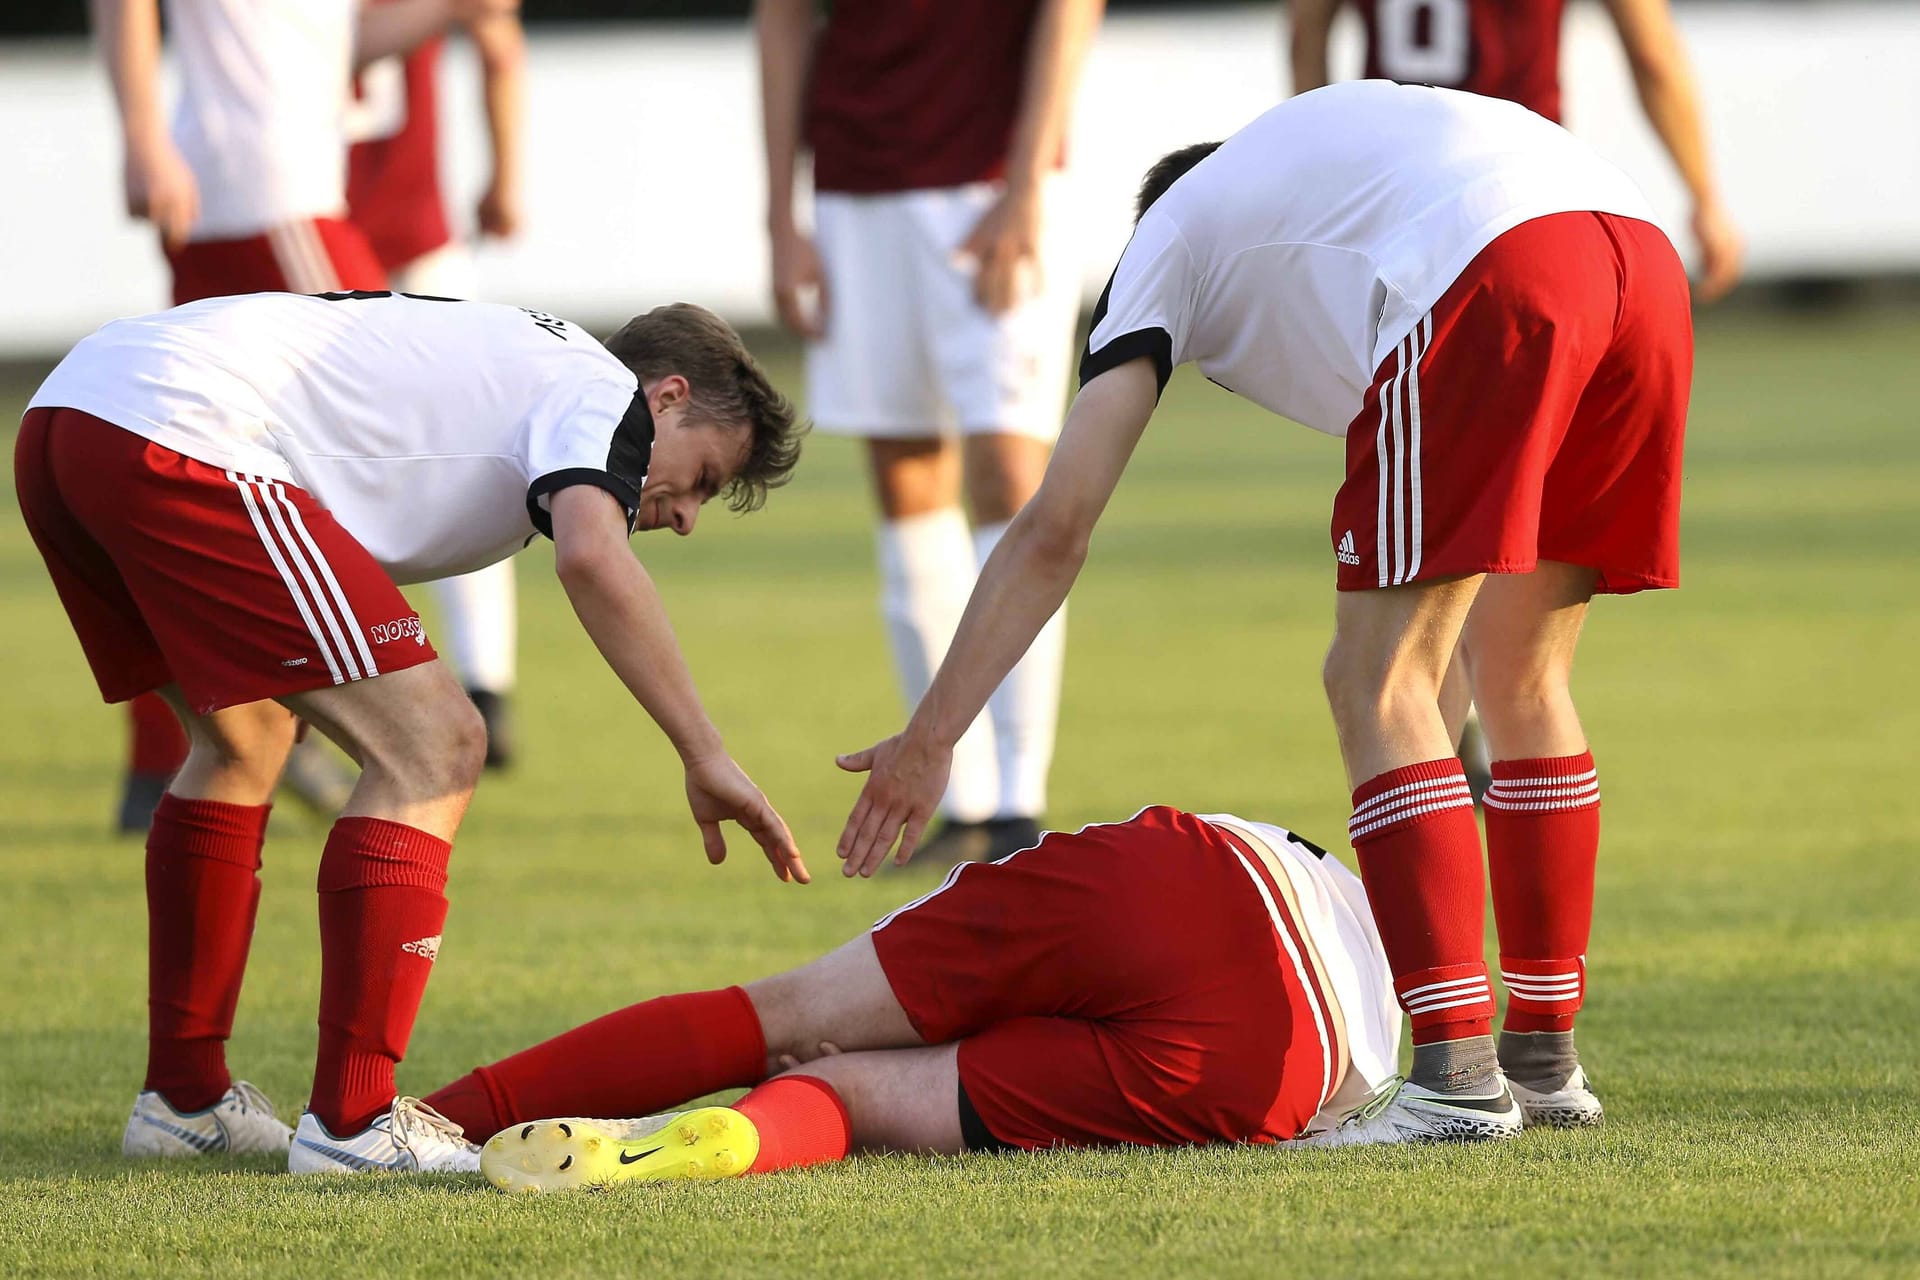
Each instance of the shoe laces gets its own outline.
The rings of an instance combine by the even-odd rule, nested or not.
[[[1365,1102],[1340,1122],[1339,1128],[1359,1127],[1384,1111],[1394,1100],[1405,1081],[1404,1077],[1396,1075],[1391,1077],[1374,1091]]]
[[[411,1150],[417,1138],[435,1139],[459,1147],[472,1146],[464,1137],[464,1128],[417,1098],[399,1096],[390,1109],[390,1133],[396,1145]]]
[[[263,1092],[249,1082],[237,1080],[233,1082],[228,1094],[236,1099],[241,1113],[258,1112],[270,1118],[277,1119],[277,1115],[270,1101]]]

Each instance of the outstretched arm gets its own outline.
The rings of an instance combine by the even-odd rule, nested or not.
[[[555,491],[550,501],[557,574],[582,624],[610,667],[669,738],[685,763],[687,792],[710,862],[719,863],[727,853],[719,825],[724,819],[740,823],[759,844],[780,879],[808,882],[808,874],[785,822],[727,754],[719,733],[704,711],[663,606],[648,574],[629,549],[626,516],[616,497],[593,485],[579,485]]]
[[[525,73],[525,37],[517,13],[492,14],[473,23],[469,29],[479,56],[483,81],[483,94],[492,162],[490,180],[477,208],[477,223],[483,235],[501,238],[513,237],[521,225],[522,155]]]
[[[96,43],[110,78],[119,112],[124,153],[124,192],[128,214],[153,222],[169,252],[181,248],[198,216],[197,183],[168,134],[159,85],[161,36],[158,0],[91,0]]]
[[[1701,251],[1701,269],[1696,291],[1703,300],[1712,301],[1725,294],[1739,280],[1744,260],[1744,241],[1725,207],[1713,177],[1698,90],[1667,0],[1606,0],[1622,41],[1642,107],[1690,192],[1693,202],[1692,227]]]
[[[1040,489],[1015,518],[982,571],[941,668],[902,734],[862,751],[839,758],[842,769],[871,772],[837,845],[845,875],[872,875],[899,838],[898,863],[908,861],[942,794],[954,744],[1066,597],[1086,557],[1092,533],[1155,407],[1159,390],[1153,361],[1144,357],[1113,368],[1089,381],[1074,400]]]
[[[1331,28],[1340,0],[1294,0],[1289,7],[1290,19],[1289,59],[1292,72],[1292,92],[1296,94],[1324,86],[1331,81],[1328,52]]]

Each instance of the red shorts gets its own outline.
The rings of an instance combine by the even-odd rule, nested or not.
[[[1650,223],[1584,211],[1537,218],[1502,234],[1482,251],[1380,368],[1347,435],[1347,475],[1335,501],[1331,527],[1339,590],[1355,590],[1482,573],[1527,573],[1546,559],[1597,569],[1599,593],[1677,586],[1681,458],[1693,353],[1688,282],[1666,235]]]
[[[436,658],[412,606],[368,552],[311,495],[289,483],[222,472],[75,409],[35,408],[21,422],[14,473],[24,523],[43,557],[105,700],[115,703],[175,681],[198,714],[412,667]]]
[[[1014,1148],[1286,1140],[1300,1134],[1338,1082],[1327,1078],[1338,1058],[1315,1024],[1332,1025],[1318,976],[1292,967],[1277,927],[1300,932],[1263,862],[1238,856],[1225,833],[1182,811],[1155,806],[1125,823],[1091,826],[1076,834],[1051,833],[1036,847],[997,864],[961,863],[938,890],[880,921],[871,936],[889,983],[914,1027],[930,1043],[957,1042],[963,1096],[991,1139]],[[1279,908],[1271,913],[1251,877],[1256,874]]]
[[[352,224],[341,219],[315,218],[281,224],[255,236],[190,243],[167,256],[173,273],[174,306],[211,297],[260,292],[318,293],[339,290],[385,290],[387,277],[364,234]]]

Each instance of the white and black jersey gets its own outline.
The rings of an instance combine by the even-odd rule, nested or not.
[[[610,491],[634,518],[651,456],[654,424],[635,375],[587,332],[552,315],[510,306],[372,293],[302,295],[274,293],[212,299],[107,325],[77,345],[35,394],[30,407],[66,407],[82,411],[231,474],[288,481],[312,493],[399,583],[457,575],[512,555],[537,531],[551,535],[548,497],[559,488],[588,483]]]
[[[1192,360],[1213,381],[1283,416],[1332,435],[1344,436],[1378,367],[1482,249],[1507,230],[1540,216],[1583,209],[1652,221],[1651,209],[1630,178],[1562,128],[1515,104],[1448,90],[1376,80],[1333,85],[1300,95],[1264,113],[1177,180],[1144,214],[1098,304],[1080,371],[1081,383],[1135,358],[1151,357],[1163,388],[1174,366]]]

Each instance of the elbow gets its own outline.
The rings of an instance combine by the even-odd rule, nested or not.
[[[1033,517],[1028,532],[1028,544],[1035,559],[1047,567],[1057,567],[1076,573],[1084,563],[1089,551],[1092,531],[1091,522],[1081,520],[1070,514],[1035,512],[1028,508]]]
[[[606,550],[598,545],[563,542],[556,544],[554,571],[564,590],[571,596],[582,591],[592,592],[604,578],[607,570]]]

